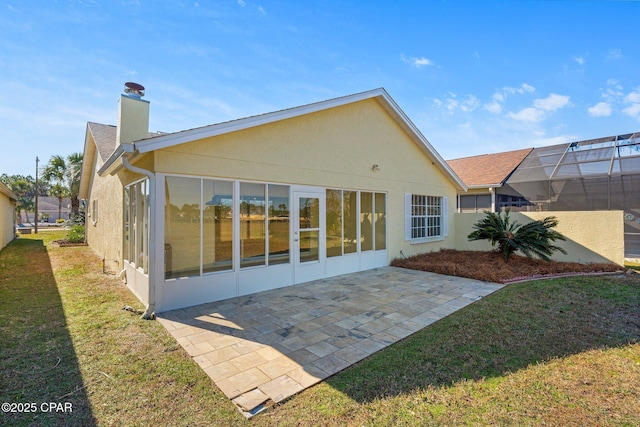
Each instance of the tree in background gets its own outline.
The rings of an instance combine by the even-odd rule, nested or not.
[[[49,195],[58,198],[59,204],[59,219],[61,216],[62,201],[66,196],[71,198],[72,215],[75,216],[79,214],[79,198],[78,200],[82,162],[82,153],[73,153],[65,159],[63,156],[57,155],[52,156],[44,170],[42,175],[43,179],[50,184]]]
[[[67,156],[67,168],[68,172],[67,174],[71,203],[71,211],[73,216],[79,215],[80,203],[79,199],[80,183],[82,167],[82,162],[83,158],[82,153],[77,152]]]
[[[23,223],[28,222],[28,212],[34,212],[35,182],[34,178],[30,176],[1,174],[0,181],[7,185],[18,198],[16,207],[18,222]]]

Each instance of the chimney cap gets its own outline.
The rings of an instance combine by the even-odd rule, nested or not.
[[[144,93],[145,87],[137,83],[131,82],[126,82],[124,92],[131,95],[135,97],[140,97],[144,96]]]

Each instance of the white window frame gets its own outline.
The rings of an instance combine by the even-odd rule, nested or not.
[[[98,201],[99,200],[96,199],[92,200],[92,206],[91,211],[92,225],[95,226],[96,226],[98,219]]]
[[[444,240],[448,235],[448,198],[445,196],[434,196],[425,194],[405,193],[405,241],[409,241],[414,244]],[[435,228],[439,228],[439,234],[430,234]],[[439,214],[433,214],[432,212],[439,209]]]

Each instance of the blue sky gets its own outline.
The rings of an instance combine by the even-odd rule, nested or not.
[[[249,0],[201,1],[90,0],[0,1],[0,173],[34,175],[36,155],[45,163],[53,155],[82,151],[87,120],[115,125],[119,98],[124,82],[133,81],[146,86],[146,99],[151,102],[150,131],[172,132],[384,87],[445,159],[594,138],[640,131],[640,1],[349,1],[255,1]]]

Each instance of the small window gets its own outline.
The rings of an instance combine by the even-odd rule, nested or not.
[[[95,198],[92,202],[91,216],[93,225],[95,226],[98,220],[98,200],[96,199]]]
[[[405,240],[417,243],[440,240],[447,236],[447,197],[442,197],[425,195],[409,194],[405,194]]]

